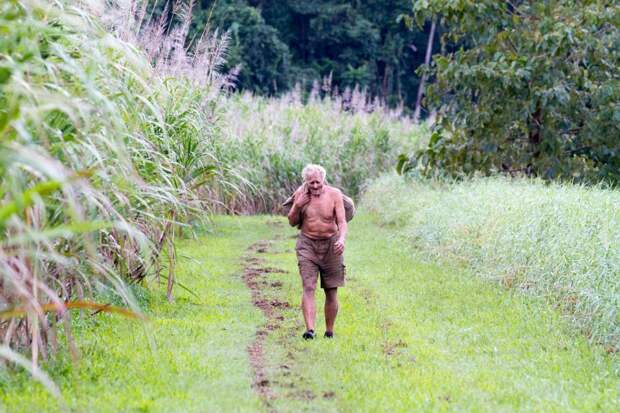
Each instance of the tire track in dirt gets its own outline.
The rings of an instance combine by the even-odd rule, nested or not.
[[[266,324],[257,330],[254,341],[249,345],[247,349],[254,374],[253,387],[267,408],[274,412],[272,401],[277,397],[272,389],[272,384],[267,373],[267,366],[264,347],[267,336],[274,330],[281,328],[284,317],[281,311],[291,307],[289,303],[272,298],[268,298],[266,294],[266,288],[277,289],[281,288],[282,282],[267,282],[267,273],[287,272],[281,269],[264,266],[265,260],[254,255],[268,252],[272,243],[268,241],[259,241],[248,248],[244,257],[244,271],[243,278],[245,283],[250,290],[253,304],[262,311],[266,319]]]

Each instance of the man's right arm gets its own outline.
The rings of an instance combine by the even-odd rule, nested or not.
[[[293,196],[293,204],[289,212],[288,216],[289,224],[292,226],[296,226],[300,223],[302,219],[301,214],[303,207],[310,201],[310,197],[307,191],[307,186],[304,184],[298,188],[295,192]]]
[[[300,223],[301,219],[301,211],[298,207],[295,202],[294,202],[288,214],[288,220],[290,225],[292,226],[296,226]]]

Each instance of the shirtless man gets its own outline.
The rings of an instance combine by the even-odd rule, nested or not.
[[[305,339],[315,339],[314,327],[316,315],[315,292],[318,274],[320,274],[321,286],[326,293],[325,310],[325,318],[326,326],[325,337],[332,338],[335,320],[338,312],[337,288],[344,285],[345,269],[343,257],[347,227],[342,193],[337,189],[327,185],[325,181],[325,169],[318,165],[309,164],[302,171],[304,183],[295,193],[293,205],[288,215],[290,226],[296,226],[302,223],[296,246],[296,251],[303,288],[301,304],[307,331],[301,336]]]

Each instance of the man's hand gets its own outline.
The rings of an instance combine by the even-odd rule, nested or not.
[[[302,209],[310,200],[310,196],[308,192],[306,184],[304,184],[299,188],[295,191],[294,202],[294,206],[298,209]]]
[[[334,244],[334,251],[336,254],[337,255],[342,255],[342,254],[344,251],[344,240],[342,239],[338,239]]]

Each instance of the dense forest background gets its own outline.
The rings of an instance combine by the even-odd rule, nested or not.
[[[415,104],[420,77],[414,71],[423,63],[430,25],[420,27],[408,25],[402,17],[411,13],[412,4],[410,0],[381,0],[359,1],[330,0],[202,0],[193,5],[193,17],[189,39],[198,38],[206,26],[229,31],[230,39],[225,70],[239,70],[235,84],[237,88],[265,95],[277,95],[289,90],[299,84],[303,91],[309,91],[316,80],[324,92],[342,92],[348,87],[366,89],[369,95],[379,97],[391,106],[403,105],[411,109]],[[174,0],[163,0],[159,6],[160,10],[166,9],[173,19]]]

